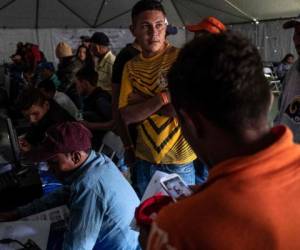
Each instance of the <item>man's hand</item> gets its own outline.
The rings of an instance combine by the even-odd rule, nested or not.
[[[164,105],[157,113],[160,115],[170,117],[176,117],[177,115],[175,110],[172,104],[171,103]]]
[[[12,221],[17,220],[20,218],[19,214],[15,211],[10,211],[8,212],[1,212],[0,215],[0,222]]]
[[[20,148],[23,153],[28,152],[32,149],[32,147],[30,143],[24,138],[19,138],[18,141],[19,139],[19,144]]]
[[[105,122],[89,122],[85,120],[80,120],[82,121],[78,121],[82,124],[87,128],[91,130],[113,130],[115,126],[115,121],[113,120]]]

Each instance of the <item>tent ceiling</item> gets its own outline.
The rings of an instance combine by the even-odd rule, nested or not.
[[[2,28],[87,28],[91,27],[96,28],[111,28],[128,27],[130,23],[130,9],[137,0],[0,0],[0,23]],[[174,25],[181,26],[185,23],[191,23],[199,21],[203,17],[210,15],[216,16],[226,23],[237,23],[251,21],[251,17],[261,20],[283,18],[297,16],[300,12],[300,1],[292,0],[214,0],[207,1],[203,0],[162,0],[168,15],[169,22]]]

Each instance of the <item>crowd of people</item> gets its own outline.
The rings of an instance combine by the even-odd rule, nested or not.
[[[4,213],[0,213],[0,220],[5,221],[15,220],[66,203],[71,211],[63,242],[62,249],[152,250],[185,249],[299,249],[298,228],[299,203],[296,197],[300,192],[300,147],[296,144],[299,140],[299,88],[296,83],[300,75],[298,60],[289,71],[285,65],[277,68],[287,72],[276,125],[271,128],[267,118],[273,99],[269,84],[263,73],[263,64],[257,48],[241,35],[230,30],[215,17],[208,17],[195,24],[186,26],[187,30],[194,33],[194,38],[180,49],[168,43],[167,15],[160,1],[150,0],[141,0],[134,5],[131,12],[131,31],[135,39],[115,56],[110,49],[110,38],[102,32],[96,32],[90,37],[84,37],[75,54],[67,42],[60,42],[55,50],[59,63],[57,69],[48,61],[36,45],[18,43],[16,52],[12,57],[11,74],[18,76],[11,79],[13,112],[19,111],[30,123],[28,131],[18,139],[24,158],[36,162],[46,161],[50,171],[62,182],[63,186],[45,196],[26,205]],[[177,174],[191,189],[192,196],[174,199],[158,194],[140,203],[147,186],[157,170],[170,174]],[[124,152],[118,161],[114,161],[99,151],[108,130],[122,139]],[[295,28],[294,43],[299,54],[300,20],[286,22],[284,28]],[[139,232],[135,231],[132,226],[134,216]],[[289,54],[282,64],[290,64]],[[120,167],[120,162],[127,167]]]

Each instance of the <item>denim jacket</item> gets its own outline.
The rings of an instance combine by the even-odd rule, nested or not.
[[[135,208],[139,205],[139,201],[133,189],[110,159],[103,155],[92,151],[87,159],[81,167],[65,179],[66,186],[28,205],[17,209],[24,216],[63,204],[66,200],[70,210],[70,219],[67,230],[64,237],[63,250],[85,250],[89,249],[118,250],[134,250],[138,248],[137,232],[131,230],[129,225],[134,215]]]

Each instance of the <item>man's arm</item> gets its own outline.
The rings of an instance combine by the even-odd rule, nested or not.
[[[119,112],[118,107],[118,102],[120,94],[120,89],[121,89],[120,85],[122,84],[112,83],[112,116],[114,120],[117,120],[118,112]]]
[[[15,210],[8,212],[4,213],[0,213],[0,221],[8,221],[17,220],[17,219],[41,212],[52,208],[66,204],[68,200],[69,194],[69,188],[66,186],[64,186],[47,195],[39,199],[37,199],[30,203],[24,206],[19,207]]]
[[[83,120],[79,122],[81,123],[86,127],[91,130],[102,130],[106,131],[111,130],[114,128],[114,124],[115,124],[114,120],[109,121],[105,122],[91,122]]]
[[[67,204],[69,196],[69,186],[62,186],[62,187],[52,192],[47,195],[35,200],[27,205],[20,207],[17,208],[17,211],[20,216],[20,217],[24,217],[37,213],[53,208],[59,206]]]
[[[98,197],[93,190],[83,187],[78,190],[71,196],[70,209],[70,219],[68,228],[64,235],[63,250],[88,250],[93,249],[97,240],[102,224],[104,211],[103,200]]]
[[[159,110],[165,105],[160,95],[158,94],[140,103],[126,106],[127,107],[120,108],[120,111],[122,118],[127,125],[134,123],[136,123],[144,120]]]

